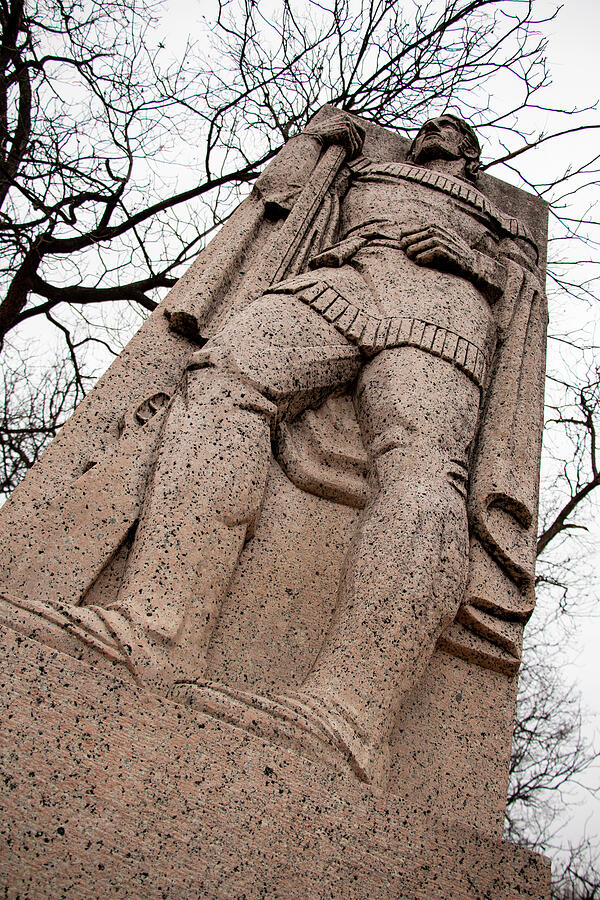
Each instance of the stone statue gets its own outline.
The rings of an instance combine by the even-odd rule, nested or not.
[[[217,252],[203,279],[213,292],[207,308],[187,301],[169,307],[171,328],[204,345],[192,352],[174,392],[158,391],[138,406],[115,451],[83,473],[61,500],[32,507],[38,526],[7,561],[0,618],[13,629],[233,722],[243,723],[248,710],[263,720],[266,733],[300,732],[309,754],[322,746],[344,756],[361,780],[376,783],[385,778],[389,738],[398,710],[424,670],[437,643],[508,672],[519,664],[514,634],[531,613],[546,317],[536,241],[522,221],[500,208],[478,188],[479,144],[472,127],[448,113],[423,124],[403,161],[381,161],[362,154],[364,133],[354,117],[328,112],[292,141],[258,180],[229,262],[255,239],[260,222],[269,222],[269,238],[234,292],[234,300],[216,316],[225,270]],[[287,472],[289,432],[305,413],[342,394],[352,398],[367,465],[364,506],[346,556],[334,616],[301,687],[284,695],[267,698],[208,680],[206,651],[242,550],[259,521],[272,449]],[[116,596],[107,603],[82,603],[85,590],[128,533],[130,545]],[[142,451],[134,426],[154,432],[155,449],[136,489],[124,489],[117,504],[119,472],[141,466]],[[77,527],[87,536],[85,549],[76,542]],[[478,647],[491,647],[492,664]],[[51,579],[55,593],[40,590]]]

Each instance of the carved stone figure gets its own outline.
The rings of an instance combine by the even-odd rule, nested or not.
[[[386,777],[389,739],[399,708],[423,672],[436,645],[509,673],[518,666],[519,630],[533,608],[533,576],[546,317],[536,241],[524,223],[499,207],[478,188],[479,142],[471,127],[451,114],[432,119],[419,130],[405,161],[379,160],[363,154],[363,131],[353,117],[328,113],[291,141],[258,181],[252,197],[209,260],[203,278],[210,299],[203,305],[188,296],[169,306],[171,328],[204,345],[192,352],[175,390],[151,393],[120,428],[120,438],[55,499],[31,502],[28,539],[7,549],[0,619],[17,631],[223,718],[244,725],[249,709],[258,729],[278,740],[290,734],[306,753],[342,754],[360,779],[380,784]],[[346,555],[335,612],[301,686],[270,698],[207,680],[206,652],[242,551],[260,518],[272,451],[289,477],[304,489],[363,509]],[[314,429],[303,445],[302,426],[316,410],[331,410],[342,396],[352,400],[362,442],[342,458],[326,452],[314,468],[301,463],[322,440]],[[231,269],[266,221],[270,232],[263,249],[222,306]],[[90,601],[89,588],[121,546],[123,561],[116,598]]]

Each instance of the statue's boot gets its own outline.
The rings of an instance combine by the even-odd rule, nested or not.
[[[76,606],[54,599],[15,598],[2,594],[0,598],[0,623],[21,634],[60,652],[82,661],[100,671],[144,686],[163,694],[167,694],[174,682],[189,674],[188,668],[189,650],[183,646],[183,661],[181,641],[167,633],[154,632],[115,608],[103,608],[96,605]],[[194,675],[199,665],[194,661]]]
[[[0,603],[0,621],[38,641],[84,661],[143,683],[153,690],[165,693],[174,681],[197,676],[205,670],[206,649],[219,608],[241,550],[259,512],[266,483],[270,454],[270,422],[277,408],[243,380],[225,373],[205,368],[188,374],[187,382],[174,401],[161,437],[161,445],[118,596],[105,606],[83,605],[30,595],[8,598]]]
[[[188,372],[186,382],[174,401],[161,436],[161,444],[118,596],[109,609],[133,624],[148,653],[134,653],[136,668],[143,682],[156,687],[205,674],[207,647],[244,543],[253,530],[262,503],[270,458],[270,426],[277,407],[241,378],[225,370],[201,364]]]
[[[126,680],[137,680],[136,669],[133,660],[134,646],[139,653],[142,648],[134,626],[118,613],[95,606],[78,607],[56,600],[17,598],[0,595],[0,622],[15,631],[57,650]]]
[[[453,620],[464,590],[468,545],[464,497],[448,478],[446,457],[431,447],[429,453],[398,460],[393,446],[377,463],[381,486],[364,513],[345,564],[337,609],[319,655],[301,687],[294,694],[270,700],[220,685],[193,684],[174,686],[172,697],[314,758],[326,758],[335,765],[327,748],[333,748],[360,779],[376,787],[384,787],[390,752],[389,743],[399,707],[421,677],[441,632]]]
[[[274,743],[289,747],[307,758],[326,763],[336,769],[347,772],[348,768],[362,781],[371,785],[375,790],[384,788],[389,772],[389,747],[387,743],[374,741],[360,731],[357,725],[343,708],[333,704],[326,707],[320,701],[303,693],[276,696],[272,698],[237,690],[230,686],[214,682],[190,681],[175,684],[169,693],[171,698],[195,709],[256,734]]]
[[[389,762],[390,754],[388,742],[366,735],[344,707],[331,701],[327,704],[320,698],[314,697],[307,693],[303,692],[294,695],[278,697],[278,702],[297,713],[322,740],[328,741],[345,756],[350,766],[359,778],[375,787],[384,788],[389,774]]]

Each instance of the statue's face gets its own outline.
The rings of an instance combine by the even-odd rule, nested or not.
[[[444,116],[428,121],[422,126],[414,140],[411,149],[412,158],[417,162],[439,159],[459,159],[464,157],[463,146],[465,137],[455,121]]]

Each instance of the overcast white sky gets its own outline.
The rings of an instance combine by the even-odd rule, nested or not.
[[[600,33],[600,2],[596,0],[566,0],[556,21],[549,26],[547,32],[550,36],[549,59],[554,81],[553,100],[556,106],[593,103],[600,95],[600,59],[598,52]],[[596,612],[582,620],[565,649],[565,678],[579,684],[586,710],[586,731],[600,751],[600,615],[600,504],[597,497],[590,507],[590,538],[587,544],[593,580],[588,587],[590,603],[586,605],[591,612],[595,600]],[[597,792],[595,798],[585,791],[578,794],[579,806],[574,812],[573,822],[567,833],[576,837],[578,829],[587,823],[588,834],[600,837],[600,765],[586,774],[582,781]],[[589,157],[600,151],[596,134],[594,138],[582,137],[582,141],[589,143]],[[555,5],[545,0],[537,0],[535,8],[549,9]],[[595,333],[589,332],[589,343],[600,344],[600,330]],[[558,143],[554,153],[559,154],[564,151]]]

